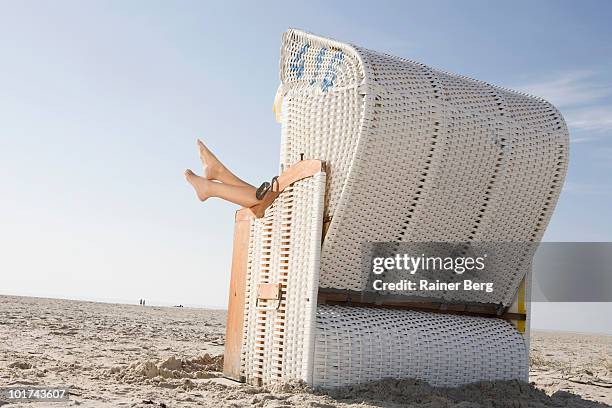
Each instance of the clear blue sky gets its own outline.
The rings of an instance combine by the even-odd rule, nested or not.
[[[200,136],[236,172],[257,185],[277,172],[280,131],[270,110],[277,85],[280,38],[283,31],[292,26],[411,59],[444,69],[545,97],[558,106],[568,121],[572,137],[570,167],[566,186],[545,238],[549,241],[612,241],[612,2],[600,1],[519,1],[365,2],[347,1],[208,3],[200,1],[0,1],[0,293],[134,301],[143,297],[156,302],[225,306],[229,273],[234,206],[214,200],[200,205],[182,176],[185,166],[199,171],[195,139]]]

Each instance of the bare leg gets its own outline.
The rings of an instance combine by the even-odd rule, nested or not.
[[[217,197],[244,207],[250,207],[260,202],[256,197],[256,189],[251,185],[243,186],[233,185],[212,181],[206,178],[198,176],[189,169],[185,171],[185,176],[187,180],[193,187],[199,199],[203,201],[211,197]]]
[[[199,138],[197,142],[200,152],[200,156],[204,170],[204,177],[210,180],[216,180],[228,184],[236,186],[250,187],[255,188],[238,177],[223,165],[211,151],[206,146]]]

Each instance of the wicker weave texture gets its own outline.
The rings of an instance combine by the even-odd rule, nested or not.
[[[555,108],[544,100],[464,77],[436,70],[419,63],[379,53],[295,30],[289,30],[283,37],[280,64],[283,98],[281,162],[285,166],[303,157],[326,160],[328,176],[325,199],[325,216],[332,219],[321,253],[320,287],[363,290],[367,281],[360,244],[366,242],[536,242],[541,239],[559,195],[567,168],[568,134],[563,118]],[[458,292],[453,300],[511,304],[519,284],[529,266],[529,253],[507,255],[518,261],[491,276],[496,288],[494,295]]]
[[[482,380],[528,380],[528,358],[524,340],[512,325],[501,319],[460,316],[403,310],[329,306],[320,305],[317,311],[317,330],[315,344],[313,387],[337,387],[387,378],[414,378],[424,380],[435,386],[457,386]]]
[[[312,375],[312,359],[320,256],[325,174],[321,172],[310,178],[296,182],[282,193],[267,210],[264,218],[252,220],[247,270],[244,337],[242,351],[242,372],[247,382],[255,384],[299,379],[310,382]],[[262,283],[279,283],[282,289],[280,300],[257,300],[257,285]]]

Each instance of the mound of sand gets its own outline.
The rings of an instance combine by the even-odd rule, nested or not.
[[[107,370],[107,378],[111,377],[120,382],[132,384],[139,383],[160,385],[161,384],[167,385],[169,383],[163,380],[174,379],[202,379],[220,377],[223,364],[223,356],[212,356],[208,354],[190,359],[181,359],[174,356],[169,357],[161,361],[147,361],[135,362],[126,367],[121,365],[115,366]]]

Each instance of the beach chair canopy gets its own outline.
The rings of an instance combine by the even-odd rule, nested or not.
[[[324,217],[329,223],[321,254],[320,285],[329,288],[363,290],[367,281],[362,265],[363,242],[538,242],[542,237],[561,190],[568,160],[568,131],[559,111],[545,100],[465,77],[433,69],[423,64],[331,40],[296,30],[289,30],[283,37],[280,66],[283,96],[281,162],[285,168],[304,158],[325,160],[327,171]],[[531,261],[517,252],[502,258],[518,260],[509,268],[497,268],[494,293],[467,299],[468,293],[459,293],[457,300],[510,304]]]

